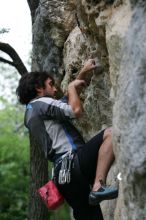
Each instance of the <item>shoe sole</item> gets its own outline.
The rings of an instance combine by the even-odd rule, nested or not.
[[[89,197],[89,205],[96,205],[103,201],[104,200],[109,200],[116,199],[118,196],[118,192],[114,192],[116,193],[109,194],[108,196],[103,195],[102,198],[100,195],[100,198],[98,198],[92,199],[94,198],[90,199]]]

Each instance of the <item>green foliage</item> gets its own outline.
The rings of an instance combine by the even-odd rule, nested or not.
[[[70,216],[70,212],[69,208],[67,204],[64,204],[64,205],[59,208],[59,209],[54,212],[51,212],[51,217],[50,215],[49,220],[70,220],[71,219]]]
[[[21,112],[24,112],[17,106],[13,106],[5,102],[5,108],[0,111],[0,136],[1,134],[0,141],[0,164],[1,162],[0,171],[0,201],[1,205],[0,210],[1,208],[0,220],[22,220],[26,219],[27,212],[28,196],[28,157],[29,159],[28,150],[28,138],[25,134],[26,132],[23,126],[20,126],[20,121],[22,121],[23,115]]]
[[[24,128],[23,124],[24,110],[22,106],[16,104],[14,105],[8,103],[6,99],[0,98],[0,100],[3,104],[4,108],[0,110],[0,161],[1,164],[0,169],[0,205],[1,203],[0,210],[0,220],[23,220],[27,219],[28,210],[27,209],[28,203],[29,175],[29,163],[28,165],[29,155],[28,151],[29,147],[29,139],[27,134],[27,130]],[[49,212],[48,220],[70,220],[70,212],[68,206],[65,204],[56,211],[54,212]],[[51,173],[51,169],[52,165],[49,163],[49,173]]]

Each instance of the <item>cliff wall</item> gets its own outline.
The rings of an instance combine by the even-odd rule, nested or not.
[[[95,58],[101,65],[103,70],[99,75],[98,71],[94,71],[89,85],[81,96],[85,112],[82,120],[75,122],[76,125],[82,133],[87,141],[100,130],[111,125],[113,126],[113,141],[116,160],[110,171],[108,178],[108,183],[119,185],[120,194],[117,200],[102,202],[102,209],[104,214],[105,220],[142,220],[146,219],[146,195],[144,186],[146,181],[146,96],[146,0],[59,0],[40,0],[39,6],[36,12],[35,19],[33,26],[33,70],[45,70],[51,72],[64,91],[65,91],[69,82],[75,78],[85,61],[90,57]],[[117,182],[116,177],[119,172],[121,173],[122,181]]]

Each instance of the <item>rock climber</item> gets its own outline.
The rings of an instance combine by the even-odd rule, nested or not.
[[[85,142],[79,131],[75,127],[72,122],[75,119],[82,117],[83,113],[83,109],[80,98],[80,91],[86,86],[85,77],[98,67],[97,66],[94,59],[88,59],[85,63],[76,79],[69,83],[66,95],[61,99],[57,100],[56,96],[57,90],[55,86],[55,82],[51,74],[44,72],[33,72],[23,75],[19,82],[18,88],[16,90],[20,103],[26,105],[25,120],[25,124],[29,131],[43,148],[45,155],[50,161],[54,163],[56,183],[59,190],[67,202],[72,207],[75,220],[102,220],[103,218],[100,206],[100,202],[116,198],[118,195],[118,189],[113,187],[106,186],[106,180],[108,172],[115,159],[113,151],[112,138],[112,128],[107,128],[101,131],[87,142]]]

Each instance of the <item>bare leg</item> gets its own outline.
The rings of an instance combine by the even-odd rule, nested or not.
[[[106,182],[106,178],[109,170],[111,166],[114,161],[115,157],[114,156],[112,142],[112,130],[113,129],[109,128],[105,130],[103,138],[103,142],[100,148],[98,155],[97,165],[96,174],[93,186],[92,191],[97,191],[101,186],[100,180],[102,180],[105,184]]]

